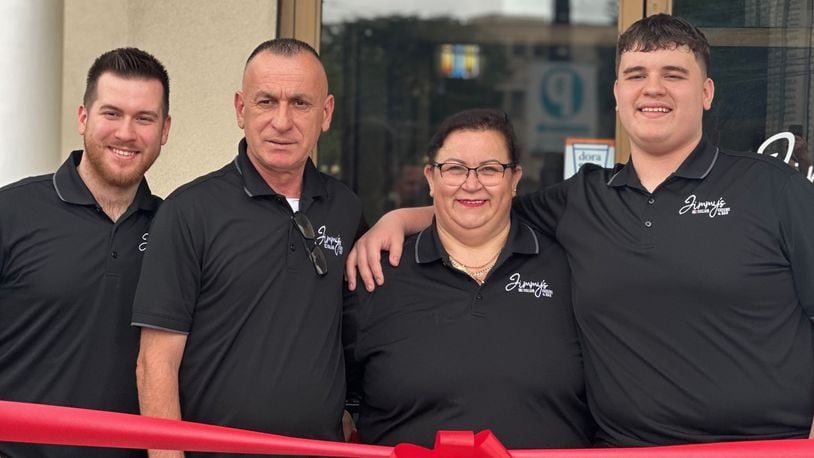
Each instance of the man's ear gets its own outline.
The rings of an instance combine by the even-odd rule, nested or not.
[[[245,103],[242,91],[236,91],[234,97],[234,106],[237,122],[240,129],[244,129],[244,122],[243,111],[245,107]]]
[[[84,104],[81,104],[78,109],[77,118],[77,122],[78,130],[80,135],[84,135],[87,127],[88,113],[87,109],[85,108]]]
[[[704,105],[704,110],[710,110],[714,97],[714,93],[715,91],[713,79],[707,78],[704,83],[703,93]]]
[[[322,131],[326,133],[330,127],[331,122],[335,104],[335,100],[333,95],[329,94],[326,98],[323,108],[323,114]]]

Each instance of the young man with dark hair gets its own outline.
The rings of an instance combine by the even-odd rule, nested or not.
[[[125,79],[157,80],[162,86],[162,97],[163,101],[162,112],[164,116],[168,118],[170,105],[169,94],[170,90],[168,73],[162,64],[147,53],[137,48],[121,48],[102,55],[95,60],[88,72],[83,100],[84,106],[91,106],[98,96],[98,82],[103,73],[110,73]]]
[[[54,174],[27,178],[0,189],[0,353],[0,398],[9,400],[138,413],[134,360],[138,350],[138,333],[128,325],[149,226],[161,200],[151,194],[143,175],[158,156],[171,128],[168,112],[169,82],[165,68],[152,55],[134,48],[121,48],[102,54],[89,71],[85,101],[78,109],[78,129],[84,140],[84,151],[74,151]],[[0,443],[0,457],[110,457],[145,456],[143,451],[116,450]]]
[[[778,159],[755,154],[724,150],[703,137],[702,114],[711,107],[715,85],[707,75],[709,46],[702,32],[683,19],[657,14],[634,23],[619,39],[617,78],[614,89],[620,121],[630,137],[631,160],[610,170],[586,164],[576,176],[543,192],[519,197],[513,208],[531,224],[558,239],[566,250],[573,275],[573,302],[585,358],[588,400],[599,427],[598,444],[613,446],[667,445],[680,443],[808,437],[814,409],[814,345],[811,319],[814,311],[814,185]],[[382,282],[379,249],[390,249],[390,263],[400,258],[401,239],[388,234],[429,222],[427,209],[415,209],[384,218],[384,224],[358,246],[359,270],[368,289]],[[349,278],[355,279],[355,270],[349,260]]]
[[[134,306],[133,324],[141,327],[141,347],[138,360],[139,397],[143,415],[203,422],[300,437],[341,440],[345,385],[340,324],[343,311],[343,267],[347,251],[361,229],[361,204],[355,195],[338,181],[317,171],[310,157],[321,133],[329,128],[334,106],[323,66],[312,47],[290,38],[261,43],[245,64],[242,89],[235,94],[234,104],[239,127],[245,131],[235,161],[178,189],[169,196],[155,220]],[[181,452],[151,451],[151,456],[180,456]]]

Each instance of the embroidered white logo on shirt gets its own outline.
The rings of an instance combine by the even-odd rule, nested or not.
[[[551,290],[545,280],[535,281],[521,280],[519,273],[514,273],[509,277],[510,281],[506,286],[504,290],[508,292],[515,290],[518,292],[534,294],[538,298],[542,297],[551,298],[553,295],[553,290]]]
[[[143,252],[147,249],[148,232],[146,232],[142,235],[141,239],[144,242],[141,242],[138,246],[138,251]]]
[[[340,256],[343,254],[344,250],[342,242],[340,235],[332,236],[326,235],[326,226],[323,225],[317,230],[318,236],[316,239],[317,244],[328,250],[332,251],[336,256]]]
[[[725,201],[722,197],[714,201],[699,201],[694,194],[687,197],[684,202],[686,204],[679,209],[679,214],[682,215],[687,213],[694,214],[705,214],[711,218],[718,216],[725,216],[732,210],[727,205]]]

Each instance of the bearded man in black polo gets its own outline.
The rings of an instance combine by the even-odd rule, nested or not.
[[[138,349],[138,333],[128,325],[150,223],[161,200],[151,194],[143,175],[158,156],[170,130],[168,75],[162,64],[146,52],[130,47],[104,53],[89,69],[84,100],[78,111],[79,131],[84,141],[84,151],[74,151],[54,174],[28,178],[0,189],[0,354],[0,395],[2,399],[133,413],[138,413],[135,377],[135,360]],[[144,451],[135,451],[0,443],[0,456],[13,458],[64,457],[115,457],[144,456]]]

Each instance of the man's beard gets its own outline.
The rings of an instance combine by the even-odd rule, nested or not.
[[[109,154],[106,148],[95,145],[88,145],[86,141],[85,148],[85,153],[82,159],[87,159],[91,168],[100,180],[106,184],[111,186],[124,188],[133,186],[139,183],[142,179],[145,173],[156,159],[145,163],[139,162],[133,167],[121,170],[112,167],[104,159],[104,154]]]

